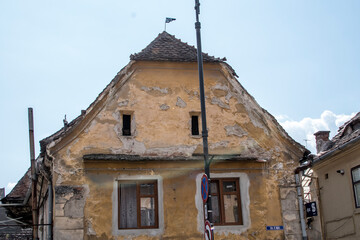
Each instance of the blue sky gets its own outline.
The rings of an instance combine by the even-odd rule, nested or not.
[[[194,1],[174,0],[142,0],[134,1],[112,0],[74,0],[52,1],[0,0],[0,124],[2,163],[0,170],[0,187],[6,187],[7,194],[12,185],[20,179],[29,166],[29,154],[27,108],[34,107],[36,154],[40,153],[38,141],[61,129],[65,113],[69,121],[80,115],[81,109],[85,110],[122,67],[128,63],[130,54],[140,52],[163,30],[166,16],[178,19],[167,25],[167,31],[191,45],[196,45]],[[253,95],[260,105],[274,115],[295,140],[305,145],[304,139],[313,140],[312,133],[318,130],[331,130],[333,135],[338,127],[360,109],[359,93],[360,83],[360,1],[354,0],[301,0],[269,0],[245,1],[241,0],[201,1],[202,42],[204,51],[217,57],[226,57],[239,76],[238,80]],[[309,148],[313,151],[313,143],[307,142]]]

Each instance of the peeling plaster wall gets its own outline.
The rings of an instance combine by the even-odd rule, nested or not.
[[[58,211],[55,220],[55,231],[60,236],[82,236],[86,239],[128,239],[112,236],[112,224],[108,214],[104,214],[112,200],[112,187],[115,179],[122,173],[121,169],[129,169],[131,174],[144,175],[158,174],[164,179],[164,215],[165,227],[162,239],[179,239],[174,236],[188,236],[187,239],[202,239],[202,234],[197,229],[197,212],[194,200],[196,191],[195,176],[203,167],[203,163],[196,163],[195,171],[185,171],[186,175],[163,168],[163,164],[152,164],[145,173],[142,165],[130,164],[119,166],[114,163],[106,165],[107,171],[97,176],[87,174],[88,166],[84,166],[82,156],[86,154],[132,154],[154,156],[188,156],[202,152],[202,138],[191,136],[190,112],[200,112],[197,65],[193,63],[167,63],[140,62],[131,65],[126,74],[111,83],[99,98],[98,103],[91,106],[84,119],[85,123],[81,131],[73,131],[66,139],[67,143],[55,144],[48,151],[53,157],[55,189],[65,187],[75,189],[81,185],[83,195],[70,203],[66,203],[71,199],[71,191],[60,198],[55,197],[55,206]],[[249,195],[251,200],[249,208],[251,226],[243,233],[239,235],[217,236],[217,239],[282,239],[286,233],[281,231],[265,232],[266,225],[283,225],[284,217],[282,213],[279,186],[289,186],[294,182],[293,171],[301,154],[299,147],[286,135],[273,117],[263,110],[238,82],[228,72],[224,65],[218,64],[204,64],[207,119],[209,132],[209,148],[211,154],[238,154],[266,159],[268,163],[255,163],[245,168],[246,163],[227,164],[218,162],[219,172],[236,171],[248,174],[250,185]],[[122,136],[122,117],[123,113],[132,115],[131,131],[133,136]],[[188,225],[190,229],[178,228],[168,219],[173,219],[167,211],[176,212]],[[184,201],[192,210],[182,211],[178,210]],[[181,189],[182,196],[176,194],[171,186]],[[159,239],[142,236],[134,239]],[[258,169],[262,169],[253,174],[252,168]],[[93,170],[105,166],[93,166]],[[179,186],[179,181],[187,186]],[[169,200],[165,199],[169,195],[173,196]],[[68,212],[68,208],[77,210]],[[186,164],[181,168],[188,169]],[[169,169],[175,167],[170,164]],[[97,181],[101,182],[100,188]]]

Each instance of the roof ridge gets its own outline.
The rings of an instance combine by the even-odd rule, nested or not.
[[[197,50],[194,46],[190,45],[186,42],[184,42],[172,35],[165,31],[161,32],[163,33],[159,33],[157,37],[147,46],[138,53],[130,55],[130,60],[147,61],[166,61],[189,62],[197,62]],[[203,62],[223,62],[227,60],[225,58],[220,59],[203,52]]]

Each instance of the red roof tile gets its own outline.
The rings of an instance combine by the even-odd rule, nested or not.
[[[131,60],[144,61],[165,61],[188,62],[197,62],[197,49],[193,46],[191,46],[185,43],[164,31],[157,36],[147,47],[140,52],[136,54],[131,55],[130,58]],[[204,62],[223,62],[227,60],[225,59],[216,58],[205,53],[202,53]]]

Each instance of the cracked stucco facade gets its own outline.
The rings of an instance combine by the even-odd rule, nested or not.
[[[196,63],[145,62],[130,62],[105,89],[87,110],[84,118],[63,137],[48,145],[47,152],[53,158],[52,164],[55,198],[54,239],[203,239],[201,228],[202,221],[198,221],[199,210],[196,205],[197,192],[196,177],[203,172],[203,162],[185,160],[195,154],[202,153],[202,138],[191,135],[191,113],[200,113],[200,104],[198,90],[198,75]],[[215,231],[215,239],[297,239],[292,237],[300,236],[296,210],[285,201],[296,201],[296,197],[291,194],[285,194],[283,189],[295,189],[293,172],[302,153],[302,148],[290,138],[271,115],[259,106],[256,102],[232,75],[226,64],[218,63],[205,63],[204,68],[206,104],[210,154],[239,154],[245,158],[267,161],[215,161],[210,168],[213,174],[225,174],[229,172],[247,177],[248,185],[242,204],[248,208],[247,225],[238,230]],[[114,230],[114,182],[124,176],[158,176],[162,179],[163,229],[153,234],[131,234],[125,236]],[[96,162],[84,163],[83,158],[85,154],[124,154],[169,157],[169,161],[115,162]],[[131,114],[131,136],[122,136],[122,114]],[[289,226],[283,231],[266,231],[266,226],[280,226]],[[184,161],[171,160],[172,157],[183,157]]]

